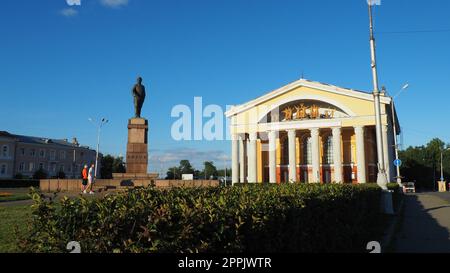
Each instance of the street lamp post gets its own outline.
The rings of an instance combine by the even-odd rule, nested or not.
[[[94,180],[96,180],[98,167],[98,157],[99,153],[100,137],[101,129],[104,124],[108,123],[108,120],[104,118],[102,118],[100,123],[98,124],[91,118],[89,118],[89,121],[93,123],[96,127],[97,125],[97,143],[96,154],[95,167],[94,176]]]
[[[398,153],[398,149],[397,130],[397,126],[394,111],[394,99],[397,97],[405,90],[409,87],[409,84],[405,84],[397,94],[393,97],[392,96],[391,107],[392,119],[394,138],[395,158],[398,162],[399,157]],[[396,164],[396,169],[397,175],[396,180],[400,187],[402,186],[402,180],[400,172],[400,164]]]
[[[380,94],[378,82],[377,66],[376,61],[376,48],[373,27],[372,5],[372,1],[368,1],[369,18],[370,38],[371,62],[372,73],[373,79],[373,86],[374,106],[375,110],[376,132],[377,151],[378,161],[378,165],[377,184],[382,188],[383,192],[383,206],[385,214],[393,214],[392,199],[392,192],[388,191],[387,185],[388,183],[385,170],[384,153],[383,149],[382,128],[381,115]]]

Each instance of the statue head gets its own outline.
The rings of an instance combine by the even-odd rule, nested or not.
[[[142,82],[142,77],[139,76],[137,79],[137,81],[140,85]]]

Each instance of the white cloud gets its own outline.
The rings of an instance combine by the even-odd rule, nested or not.
[[[129,0],[101,0],[101,2],[104,6],[112,8],[116,8],[127,5],[129,2]]]
[[[72,8],[67,8],[62,10],[61,9],[60,14],[66,17],[72,17],[78,14],[78,11]]]
[[[81,6],[81,0],[66,0],[67,5],[72,6],[76,5],[77,6]]]

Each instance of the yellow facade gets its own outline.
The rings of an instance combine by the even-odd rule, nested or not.
[[[275,150],[274,154],[276,171],[269,166],[269,176],[264,170],[271,161],[263,156],[261,141],[257,141],[257,170],[249,170],[257,172],[255,176],[259,182],[274,178],[273,172],[276,172],[277,182],[305,180],[311,182],[321,182],[336,179],[336,171],[342,172],[344,182],[355,183],[355,181],[362,183],[373,179],[372,175],[373,165],[377,163],[376,144],[374,137],[375,117],[373,95],[367,92],[358,91],[301,79],[278,89],[249,102],[231,108],[225,115],[231,119],[230,131],[231,135],[242,135],[254,133],[268,137],[270,142],[270,132],[276,132],[274,143]],[[388,141],[394,138],[391,132],[392,120],[397,118],[391,111],[391,98],[382,94],[381,99],[382,125],[386,128]],[[338,134],[340,146],[338,150],[334,147],[333,132]],[[340,158],[341,166],[334,166],[334,161]],[[390,156],[392,148],[388,146],[384,149]],[[289,158],[289,151],[295,152],[295,157]],[[289,136],[296,138],[288,145]],[[295,164],[295,168],[289,168],[291,162]],[[300,109],[307,109],[303,113]]]

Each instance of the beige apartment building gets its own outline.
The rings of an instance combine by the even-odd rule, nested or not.
[[[35,172],[41,168],[48,174],[48,177],[55,177],[59,171],[63,171],[67,178],[80,178],[82,169],[85,164],[95,163],[96,151],[86,146],[81,146],[75,137],[70,143],[67,139],[55,139],[17,135],[4,131],[0,131],[0,179],[10,179],[15,177],[19,174],[25,177],[32,177]],[[98,173],[100,169],[100,161],[99,163]]]

